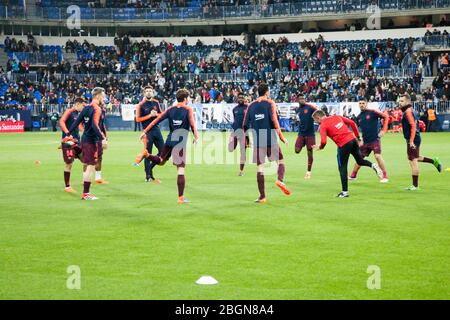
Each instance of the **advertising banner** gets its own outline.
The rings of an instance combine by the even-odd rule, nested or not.
[[[0,133],[17,133],[24,132],[25,126],[25,125],[24,121],[0,121]]]

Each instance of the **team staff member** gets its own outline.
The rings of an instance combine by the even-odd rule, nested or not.
[[[313,147],[317,150],[323,150],[327,142],[327,137],[329,137],[335,142],[338,147],[338,152],[337,157],[342,187],[342,191],[336,196],[340,198],[345,198],[349,197],[348,186],[348,178],[347,167],[350,154],[353,156],[358,165],[372,168],[381,180],[383,176],[381,169],[376,164],[366,160],[362,157],[358,141],[361,141],[357,126],[353,121],[338,115],[326,117],[324,112],[322,110],[318,110],[313,113],[314,120],[320,125],[321,145]],[[352,127],[351,131],[348,126]]]

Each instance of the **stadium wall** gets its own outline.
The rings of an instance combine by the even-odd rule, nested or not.
[[[262,39],[270,40],[272,39],[277,40],[281,37],[286,37],[291,42],[300,42],[304,40],[316,39],[321,34],[326,41],[357,40],[366,39],[375,39],[421,37],[430,29],[432,30],[437,29],[441,31],[450,30],[450,27],[434,27],[432,28],[389,29],[378,30],[352,31],[327,32],[305,33],[275,34],[269,34],[257,35],[256,38],[258,41]],[[35,36],[36,40],[38,44],[53,45],[63,46],[69,39],[81,42],[85,40],[99,46],[112,46],[114,43],[114,37],[99,37],[89,36],[73,37]],[[171,42],[179,46],[184,38],[189,45],[195,45],[199,38],[205,45],[219,45],[222,43],[224,36],[209,36],[207,37],[167,37],[131,38],[137,41],[148,40],[155,44],[159,44],[163,40]],[[241,36],[225,36],[225,38],[235,40],[243,43],[245,38],[242,34]],[[8,36],[21,40],[26,41],[26,36]],[[7,35],[2,35],[0,38],[2,44]]]

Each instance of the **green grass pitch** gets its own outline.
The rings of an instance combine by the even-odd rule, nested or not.
[[[286,182],[294,194],[287,198],[274,185],[275,175],[266,177],[268,203],[260,206],[252,202],[257,196],[255,165],[247,165],[245,177],[237,177],[238,166],[212,163],[188,165],[186,195],[193,203],[183,206],[177,205],[176,172],[171,164],[157,168],[155,173],[162,181],[162,185],[144,184],[143,168],[130,165],[141,147],[136,132],[111,132],[109,148],[105,153],[103,175],[110,185],[93,186],[92,192],[101,199],[96,202],[81,201],[80,196],[63,193],[63,165],[58,143],[61,133],[0,134],[0,299],[321,299],[450,299],[450,172],[438,173],[432,165],[421,164],[420,191],[411,194],[402,189],[411,184],[410,170],[406,158],[406,145],[400,134],[389,134],[382,140],[383,152],[390,176],[389,185],[379,184],[372,170],[361,168],[358,181],[350,183],[350,199],[335,199],[340,190],[335,146],[330,140],[325,151],[316,152],[312,181],[303,181],[307,154],[295,155],[293,149],[295,134],[288,134],[290,145],[283,148],[286,160]],[[446,168],[450,167],[450,133],[430,133],[423,136],[422,155],[439,156]],[[81,290],[69,290],[66,286],[70,264],[81,267]],[[367,284],[369,264],[381,267],[381,290],[368,290]],[[72,175],[72,185],[81,193],[81,166],[76,162]],[[199,286],[194,283],[202,275],[211,275],[220,282],[214,286]],[[226,141],[229,134],[205,133],[207,141]],[[211,143],[195,150],[213,154]]]

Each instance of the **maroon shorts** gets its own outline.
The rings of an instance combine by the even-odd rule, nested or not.
[[[308,150],[312,150],[312,147],[316,144],[315,135],[313,136],[298,136],[295,143],[295,152],[297,153],[301,152],[302,148],[305,146],[306,146]]]
[[[248,136],[247,135],[237,134],[233,133],[231,136],[232,140],[229,144],[228,148],[229,150],[229,152],[231,152],[235,150],[238,144],[240,145],[241,150],[249,147],[250,141]]]
[[[361,153],[363,157],[368,157],[373,150],[374,154],[381,154],[381,145],[380,141],[374,141],[376,142],[367,143],[360,147]]]
[[[67,164],[72,164],[76,158],[77,158],[81,160],[81,148],[77,145],[75,145],[71,147],[66,147],[65,144],[62,144],[62,151],[64,162]]]
[[[101,139],[97,144],[97,160],[100,161],[102,160],[103,150],[103,145]]]
[[[99,144],[95,143],[82,142],[81,149],[82,149],[83,157],[83,163],[87,165],[95,165],[97,164],[98,154],[98,145]]]
[[[407,152],[408,160],[412,161],[419,158],[420,156],[420,144],[415,146],[417,147],[415,148],[414,149],[410,147],[409,142],[407,145]]]
[[[173,164],[177,166],[178,167],[185,167],[186,163],[186,154],[185,150],[186,146],[177,146],[173,147],[166,145],[165,144],[161,152],[160,157],[162,160],[161,165],[162,165],[168,160],[172,157],[173,159]]]
[[[270,147],[256,147],[254,148],[253,161],[257,163],[257,165],[260,165],[265,163],[266,156],[270,161],[276,161],[283,160],[283,155],[281,149],[278,144]]]

